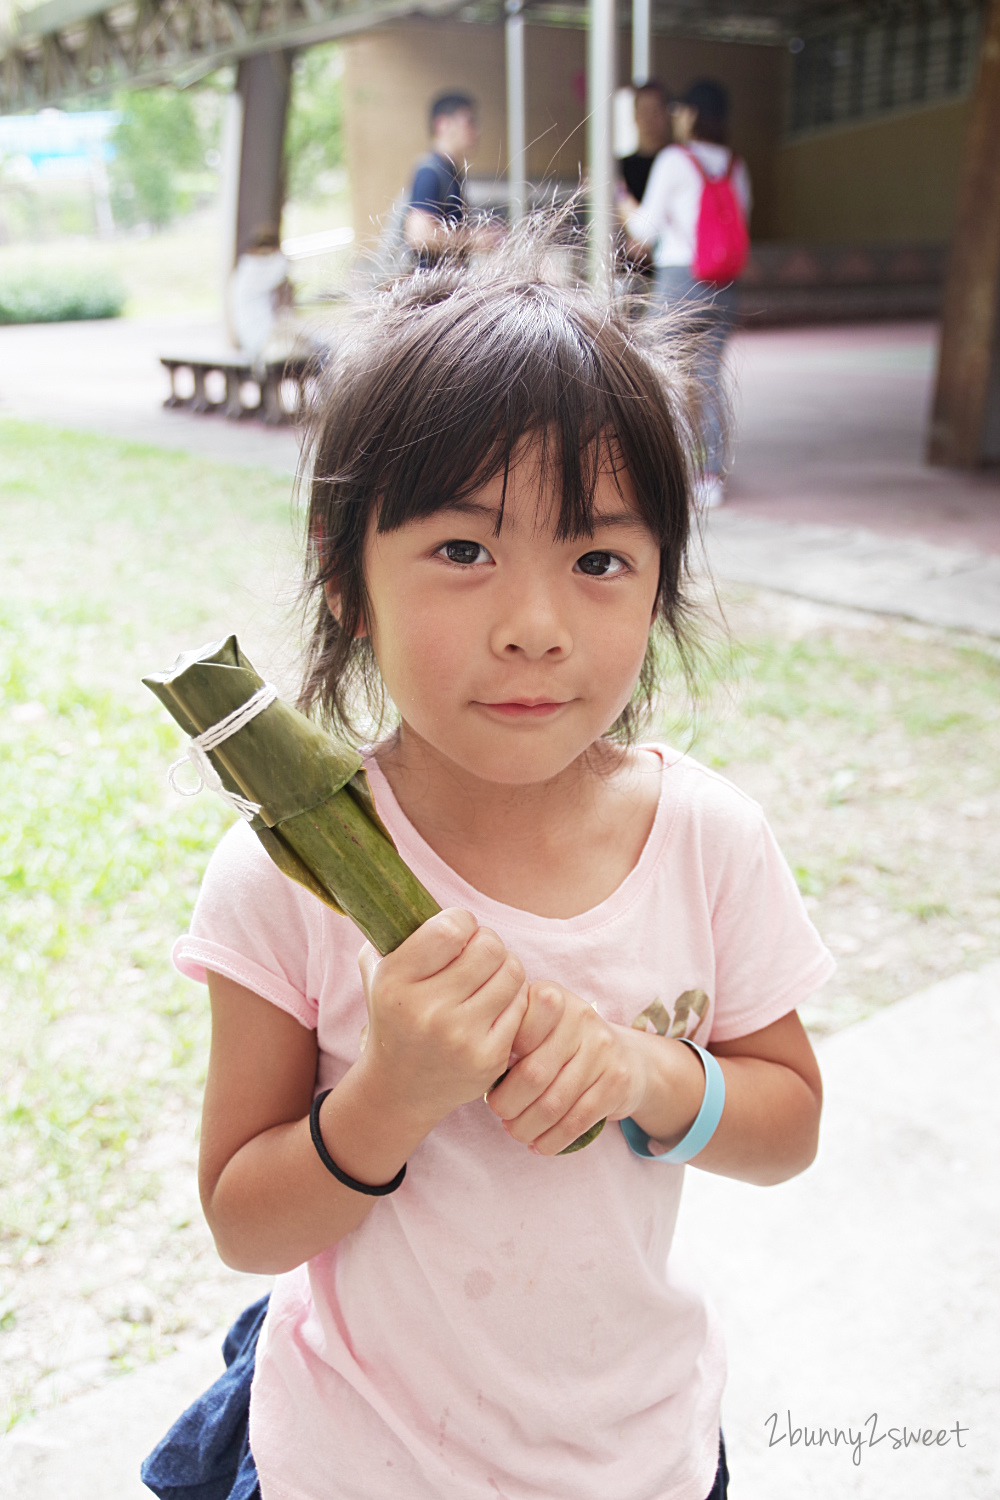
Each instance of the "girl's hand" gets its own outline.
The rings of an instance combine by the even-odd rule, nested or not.
[[[360,951],[359,962],[369,1015],[368,1035],[360,1065],[371,1087],[430,1129],[458,1106],[482,1096],[507,1066],[513,1040],[528,1007],[524,968],[493,931],[479,926],[471,914],[455,907],[435,915],[394,952],[382,958],[369,943]]]
[[[642,1033],[606,1022],[587,1002],[555,982],[540,982],[528,986],[528,1008],[514,1039],[512,1051],[519,1057],[502,1083],[488,1097],[487,1103],[502,1120],[509,1135],[543,1155],[555,1155],[603,1117],[617,1120],[641,1111],[654,1077],[653,1056]]]

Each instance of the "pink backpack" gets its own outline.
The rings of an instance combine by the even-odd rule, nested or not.
[[[746,224],[732,184],[732,177],[737,159],[731,155],[729,167],[723,177],[711,179],[693,151],[686,151],[704,181],[696,229],[692,274],[696,279],[718,285],[728,284],[740,275],[749,257],[750,243]]]

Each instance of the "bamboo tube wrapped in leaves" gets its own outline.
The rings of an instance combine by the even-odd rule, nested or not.
[[[181,655],[170,670],[142,679],[193,741],[187,754],[200,774],[198,788],[207,783],[242,813],[278,868],[336,911],[349,917],[382,955],[391,952],[441,908],[401,858],[377,812],[359,754],[334,740],[298,710],[280,700],[242,653],[234,635],[225,640]],[[589,1143],[603,1126],[603,1120],[567,1148],[569,1152]]]

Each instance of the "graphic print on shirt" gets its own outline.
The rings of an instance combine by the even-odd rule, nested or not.
[[[632,1021],[632,1028],[642,1031],[652,1031],[659,1035],[675,1039],[681,1037],[694,1038],[706,1017],[710,1004],[710,997],[701,988],[684,991],[675,1001],[672,1019],[669,1011],[657,997]],[[692,1013],[696,1018],[694,1027],[688,1032],[688,1024]]]

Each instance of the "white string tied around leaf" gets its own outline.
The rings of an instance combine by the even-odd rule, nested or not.
[[[205,787],[214,792],[248,822],[261,811],[261,805],[229,790],[223,783],[208,754],[246,725],[278,698],[277,691],[273,684],[265,683],[243,704],[207,730],[191,739],[184,755],[169,768],[168,779],[173,790],[183,796],[195,796]],[[198,784],[187,789],[178,783],[177,772],[187,764],[193,765],[198,777]]]

